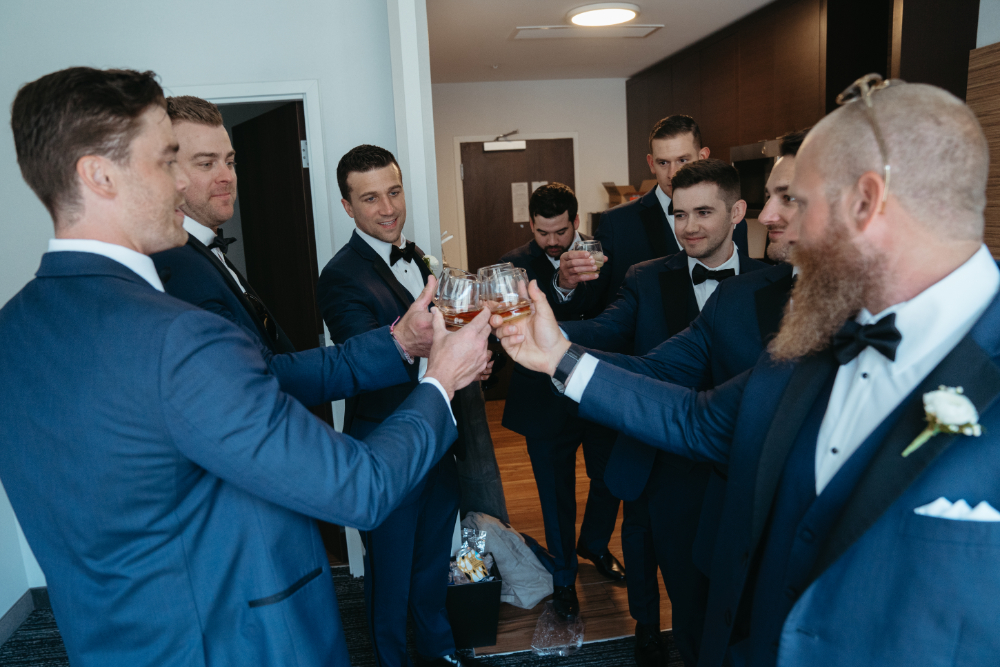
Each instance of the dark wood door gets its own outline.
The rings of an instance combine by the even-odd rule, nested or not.
[[[528,222],[513,223],[512,183],[527,183],[530,191],[531,183],[540,181],[559,182],[575,188],[573,139],[527,140],[525,150],[513,151],[484,152],[482,142],[461,144],[466,239],[469,270],[474,271],[482,266],[496,263],[502,255],[529,241],[532,236]]]

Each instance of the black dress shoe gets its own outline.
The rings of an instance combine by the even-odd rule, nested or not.
[[[658,626],[649,626],[637,622],[635,634],[634,658],[638,667],[667,667],[667,653],[664,649]]]
[[[482,664],[473,658],[461,656],[457,653],[451,655],[440,657],[424,663],[424,667],[452,667],[456,666],[473,667]]]
[[[569,586],[554,586],[553,606],[557,614],[564,619],[568,619],[575,618],[579,613],[579,604],[574,584]]]
[[[578,548],[577,551],[578,556],[592,561],[599,574],[613,581],[618,582],[626,581],[626,574],[623,565],[616,559],[614,555],[607,551],[602,555],[598,556],[592,552],[582,548]]]

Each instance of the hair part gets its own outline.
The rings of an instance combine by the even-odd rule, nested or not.
[[[81,198],[76,171],[77,162],[86,155],[102,156],[122,165],[130,159],[130,145],[141,129],[141,115],[152,106],[166,107],[162,89],[154,72],[114,69],[102,70],[86,67],[74,67],[48,74],[21,87],[12,103],[11,122],[18,163],[23,177],[45,206],[57,227],[72,224],[80,212]]]
[[[343,199],[350,201],[350,188],[347,182],[348,175],[352,172],[358,172],[362,173],[381,169],[394,164],[401,174],[401,170],[393,154],[386,149],[373,145],[363,144],[351,149],[340,160],[337,167],[337,181]]]
[[[698,125],[692,117],[685,115],[673,115],[662,119],[655,124],[649,136],[649,146],[650,154],[652,151],[652,143],[654,140],[671,138],[691,132],[696,150],[702,149],[702,137],[700,129]]]
[[[224,122],[222,115],[217,105],[204,99],[193,96],[174,96],[166,99],[167,105],[167,111],[172,123],[182,122],[184,121],[214,127],[223,126]]]
[[[685,164],[674,176],[672,180],[672,187],[674,192],[703,183],[712,183],[718,186],[720,197],[730,210],[741,197],[741,191],[739,174],[735,167],[728,163],[718,159],[708,158]]]
[[[556,217],[566,211],[570,224],[576,219],[578,211],[578,201],[572,189],[562,183],[554,182],[539,187],[532,194],[529,200],[529,216],[533,224],[536,216],[549,219]]]

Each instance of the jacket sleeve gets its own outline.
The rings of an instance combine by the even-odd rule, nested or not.
[[[627,353],[633,350],[638,312],[638,279],[634,266],[628,272],[616,300],[593,319],[576,322],[563,322],[561,326],[571,341],[585,347],[612,352]]]

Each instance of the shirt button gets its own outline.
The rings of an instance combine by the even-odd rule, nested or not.
[[[868,379],[869,375],[866,371],[865,373],[862,373],[862,378],[864,379]]]
[[[838,454],[839,452],[838,448],[832,448],[831,451],[834,455]]]

